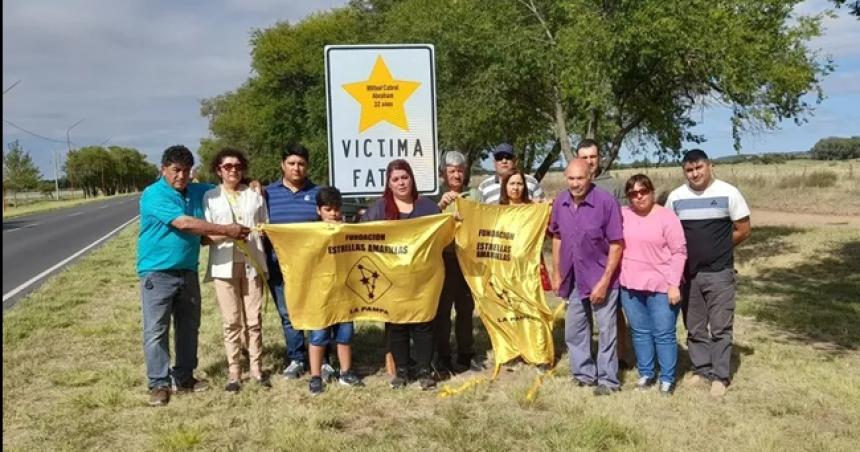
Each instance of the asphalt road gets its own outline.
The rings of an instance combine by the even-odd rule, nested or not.
[[[19,299],[40,285],[44,280],[87,251],[90,246],[100,240],[105,241],[108,235],[137,216],[139,212],[139,195],[90,203],[85,205],[4,220],[2,241],[3,255],[3,310],[8,309]]]

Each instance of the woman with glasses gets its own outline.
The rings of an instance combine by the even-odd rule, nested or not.
[[[625,191],[630,204],[622,208],[623,230],[625,247],[621,264],[620,280],[622,305],[628,320],[640,377],[636,386],[636,390],[645,390],[656,384],[659,378],[659,390],[662,395],[671,395],[674,389],[677,357],[676,322],[681,299],[679,288],[686,258],[686,241],[680,221],[672,211],[656,204],[653,183],[646,175],[636,174],[626,182]],[[655,368],[655,356],[660,369],[658,377]]]
[[[261,311],[265,279],[267,270],[260,232],[252,232],[246,241],[248,256],[233,240],[219,236],[210,236],[210,250],[206,280],[213,280],[217,299],[223,320],[223,334],[228,366],[228,381],[224,390],[233,393],[240,391],[242,372],[241,357],[245,349],[249,357],[250,375],[259,385],[267,388],[271,385],[264,377],[262,369],[262,320]],[[267,210],[262,196],[244,183],[248,161],[242,152],[235,149],[224,148],[213,159],[211,171],[221,179],[221,184],[204,194],[204,210],[206,221],[218,224],[236,223],[252,228],[267,222]]]

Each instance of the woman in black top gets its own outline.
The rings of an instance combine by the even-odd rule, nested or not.
[[[435,380],[432,373],[431,366],[434,345],[433,324],[432,320],[427,322],[402,324],[386,323],[387,346],[393,356],[396,369],[395,375],[390,384],[393,389],[403,388],[408,384],[410,363],[414,362],[416,371],[415,375],[422,389],[426,390],[435,387]],[[411,167],[405,160],[399,159],[389,162],[386,173],[387,180],[383,196],[370,206],[363,216],[361,221],[396,220],[414,218],[441,213],[436,203],[427,198],[419,196]]]

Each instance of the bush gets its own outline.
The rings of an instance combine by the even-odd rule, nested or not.
[[[788,176],[781,180],[779,184],[779,188],[798,188],[802,187],[813,188],[825,188],[835,186],[838,180],[838,176],[834,171],[828,170],[818,170],[807,174],[793,175]]]

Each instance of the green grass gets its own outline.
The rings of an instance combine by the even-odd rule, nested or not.
[[[107,197],[103,196],[88,198],[62,199],[58,200],[47,200],[26,204],[16,207],[7,207],[3,212],[3,219],[5,220],[26,215],[45,212],[65,208],[76,206],[109,199],[134,195],[135,193],[121,194]]]
[[[570,385],[565,354],[554,376],[546,379],[534,401],[525,398],[537,375],[531,367],[502,372],[500,378],[444,399],[414,388],[393,392],[382,374],[381,328],[377,324],[361,323],[355,344],[356,365],[366,376],[367,387],[356,391],[334,385],[317,398],[307,394],[307,381],[273,379],[274,389],[265,392],[249,385],[233,397],[220,390],[226,379],[220,320],[211,285],[204,284],[198,375],[208,378],[214,387],[206,393],[174,397],[166,408],[148,408],[142,350],[138,282],[134,272],[135,227],[129,229],[41,287],[5,315],[3,329],[3,448],[9,450],[77,450],[121,447],[126,450],[695,450],[706,444],[712,450],[855,450],[860,437],[860,332],[860,231],[843,226],[814,229],[758,227],[749,243],[737,251],[741,279],[737,313],[734,383],[724,400],[714,401],[703,390],[680,387],[673,398],[632,391],[636,372],[623,372],[624,391],[601,399]],[[264,368],[279,373],[283,342],[275,310],[270,305],[264,315]],[[476,330],[479,350],[487,350],[486,335],[480,326]],[[689,363],[682,342],[679,363],[684,369]],[[460,385],[469,378],[460,376],[450,384]]]

